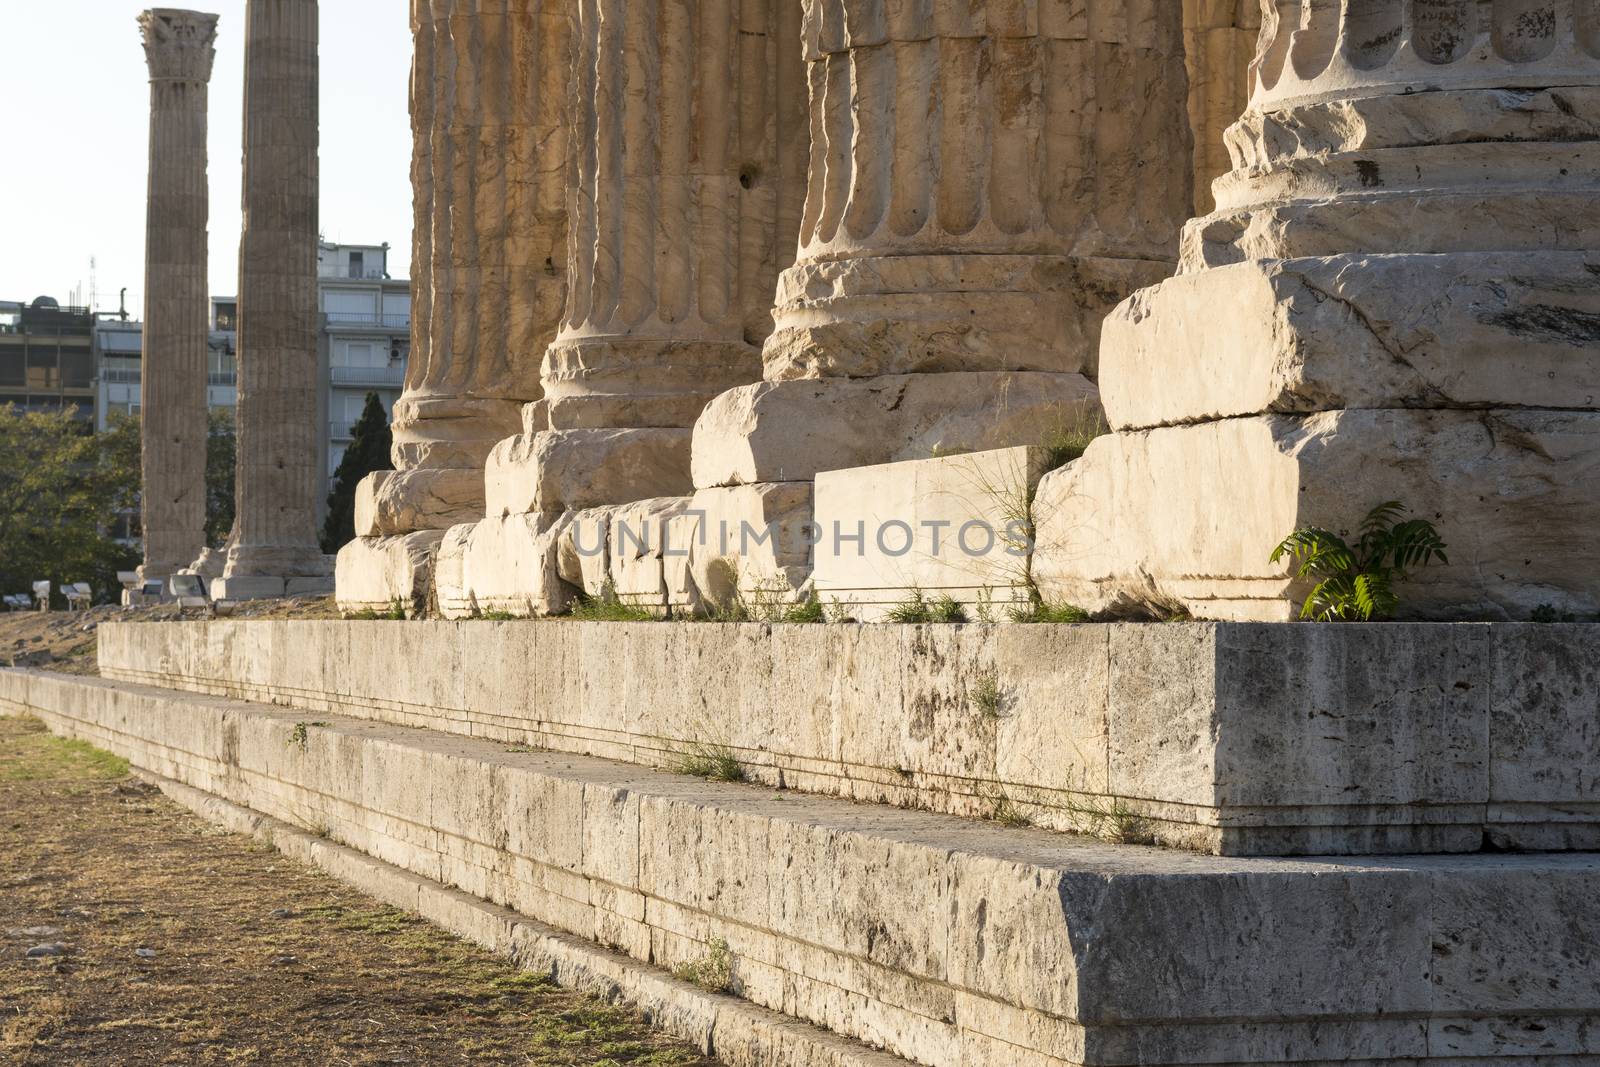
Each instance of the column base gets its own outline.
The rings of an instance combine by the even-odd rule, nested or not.
[[[856,258],[798,264],[781,275],[774,312],[775,330],[763,349],[763,376],[769,380],[968,371],[1094,372],[1102,319],[1126,296],[1171,274],[1172,263],[1139,259],[1036,255],[936,254]]]
[[[397,467],[408,470],[423,469],[480,469],[485,459],[498,441],[516,432],[521,422],[521,410],[525,400],[421,395],[403,395],[394,405],[394,440],[392,455]],[[530,396],[537,397],[538,390],[536,383],[529,385]]]
[[[741,341],[712,341],[704,339],[577,337],[555,341],[544,354],[543,377],[549,422],[553,429],[575,429],[691,427],[707,401],[721,391],[760,378],[760,354],[756,347]]]

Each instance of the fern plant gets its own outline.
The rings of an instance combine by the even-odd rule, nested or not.
[[[1364,621],[1391,616],[1400,601],[1394,587],[1406,578],[1408,571],[1434,563],[1448,564],[1447,547],[1432,523],[1425,519],[1403,519],[1407,509],[1398,501],[1388,501],[1374,508],[1361,523],[1358,538],[1353,546],[1340,536],[1323,528],[1307,527],[1290,534],[1274,551],[1270,561],[1275,564],[1287,558],[1296,564],[1296,577],[1318,579],[1302,608],[1301,619],[1323,621]]]

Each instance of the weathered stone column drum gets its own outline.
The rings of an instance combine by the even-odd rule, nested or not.
[[[1525,619],[1538,608],[1587,617],[1600,609],[1600,358],[1600,8],[1591,0],[1440,0],[1331,4],[1280,0],[1266,15],[1251,107],[1228,134],[1236,169],[1217,184],[1217,211],[1187,226],[1178,277],[1136,295],[1107,320],[1100,387],[1115,433],[1040,492],[1071,508],[1072,528],[1046,532],[1040,555],[1059,595],[1091,606],[1145,598],[1181,602],[1200,615],[1245,618],[1287,618],[1304,590],[1267,561],[1276,542],[1303,524],[1349,530],[1376,504],[1395,499],[1434,522],[1450,547],[1451,566],[1428,569],[1402,590],[1404,612],[1421,617]]]
[[[570,17],[562,5],[531,0],[489,6],[452,0],[413,0],[414,63],[412,76],[413,182],[415,191],[413,341],[405,394],[395,405],[396,468],[403,470],[478,469],[495,443],[519,429],[521,405],[540,398],[539,362],[560,317],[564,291],[567,222],[565,94],[570,80]]]
[[[150,73],[151,100],[141,400],[143,579],[165,578],[187,566],[205,549],[205,464],[207,429],[208,239],[207,129],[208,87],[214,61],[217,15],[165,8],[146,11],[138,18]]]
[[[317,250],[318,234],[318,0],[250,0],[247,9],[244,115],[243,226],[240,249],[238,398],[237,541],[230,548],[217,595],[237,599],[330,588],[332,566],[319,547],[316,517],[323,476],[319,466],[321,426],[319,418]]]
[[[420,610],[428,600],[437,548],[448,527],[481,518],[484,508],[484,463],[492,447],[521,428],[522,406],[541,397],[540,362],[559,324],[565,294],[572,15],[565,3],[528,0],[490,6],[454,0],[412,0],[414,48],[411,93],[414,197],[412,339],[405,391],[394,408],[394,471],[371,475],[357,491],[356,540],[339,552],[338,601],[351,610],[388,606],[396,600]]]
[[[1187,148],[1177,87],[1183,82],[1179,17],[1154,0],[1040,6],[1016,0],[896,4],[875,0],[812,0],[807,6],[805,45],[812,100],[812,166],[798,263],[785,274],[777,296],[777,328],[765,351],[767,379],[870,376],[918,372],[1014,370],[1071,373],[1092,370],[1100,320],[1120,296],[1169,273],[1178,225],[1189,210],[1189,174],[1162,162]]]
[[[673,4],[625,0],[583,0],[578,6],[569,288],[563,325],[544,358],[544,413],[533,419],[566,436],[545,446],[582,450],[593,458],[575,475],[586,482],[615,449],[650,453],[650,462],[613,464],[597,499],[569,480],[565,488],[545,479],[538,511],[688,492],[690,430],[707,401],[726,388],[760,379],[760,346],[771,330],[771,297],[779,271],[792,260],[805,191],[806,133],[797,6],[779,1],[702,0]],[[583,434],[620,429],[645,431],[637,434]]]

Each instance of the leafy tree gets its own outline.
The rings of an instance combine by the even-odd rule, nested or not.
[[[137,474],[130,475],[129,430],[120,424],[113,433],[98,435],[70,409],[62,412],[27,412],[10,405],[0,407],[0,591],[26,594],[35,580],[49,579],[58,591],[62,583],[87,581],[101,600],[118,587],[115,572],[136,566],[138,555],[109,536],[114,522],[136,497]],[[137,470],[137,448],[132,449],[132,469]],[[137,441],[136,425],[130,439]]]
[[[236,436],[233,411],[222,409],[209,412],[206,466],[206,516],[205,533],[207,544],[213,548],[221,548],[233,528],[235,512]]]
[[[233,526],[236,446],[233,412],[225,408],[209,412],[206,463],[206,510],[205,533],[207,544],[218,548],[224,543]],[[137,522],[140,507],[141,467],[141,441],[140,418],[136,415],[113,414],[101,439],[102,451],[115,474],[118,510]]]
[[[1353,547],[1337,534],[1315,527],[1302,528],[1289,536],[1272,552],[1271,563],[1290,558],[1296,565],[1296,577],[1320,579],[1301,609],[1301,618],[1322,621],[1367,621],[1392,615],[1400,600],[1394,589],[1412,567],[1424,567],[1435,561],[1448,565],[1446,546],[1432,523],[1424,519],[1401,520],[1407,509],[1398,501],[1388,501],[1373,509],[1362,522],[1357,542]]]
[[[328,510],[321,541],[324,553],[334,553],[354,538],[354,503],[356,489],[362,479],[372,472],[393,469],[390,455],[392,438],[387,416],[377,395],[369,392],[362,414],[352,430],[352,438],[335,473],[333,488],[327,500]]]

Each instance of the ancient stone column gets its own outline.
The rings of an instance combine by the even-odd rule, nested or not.
[[[1097,608],[1161,600],[1209,617],[1290,618],[1308,589],[1268,558],[1280,539],[1303,525],[1353,532],[1372,507],[1394,499],[1434,523],[1449,546],[1450,565],[1424,570],[1399,589],[1404,616],[1525,619],[1538,608],[1587,617],[1600,608],[1600,574],[1592,564],[1600,528],[1600,10],[1592,0],[1409,0],[1391,3],[1282,0],[1266,8],[1251,105],[1228,135],[1236,169],[1217,184],[1217,210],[1186,227],[1179,276],[1133,297],[1108,320],[1102,354],[1102,396],[1116,434],[1096,442],[1082,459],[1041,487],[1039,499],[1060,506],[1062,521],[1043,533],[1038,566],[1059,597]]]
[[[318,232],[318,0],[248,0],[245,48],[243,201],[238,320],[237,533],[215,595],[233,600],[332,589],[331,565],[318,543],[317,500],[322,483],[319,460],[317,240]]]
[[[525,411],[524,433],[501,443],[487,462],[487,520],[459,537],[450,594],[441,576],[440,605],[446,612],[543,610],[555,603],[543,593],[554,585],[548,534],[561,516],[578,510],[690,494],[690,429],[709,398],[732,386],[760,379],[760,346],[771,329],[771,296],[779,271],[792,260],[804,193],[806,146],[799,9],[788,0],[580,0],[577,6],[566,307],[559,332],[543,358],[544,399]]]
[[[151,9],[138,16],[150,73],[151,94],[141,408],[143,579],[165,578],[190,564],[205,547],[205,464],[207,433],[208,239],[207,128],[208,87],[214,61],[217,15],[174,9]]]
[[[1213,181],[1232,170],[1232,162],[1223,136],[1245,108],[1250,94],[1252,64],[1261,22],[1261,0],[1183,0],[1185,53],[1189,87],[1189,114],[1195,140],[1195,213],[1208,214],[1214,205],[1211,189]]]
[[[1057,427],[1098,411],[1093,381],[1101,318],[1125,295],[1170,273],[1182,220],[1191,209],[1191,139],[1187,123],[1181,7],[1166,0],[1112,0],[1040,5],[1020,1],[893,3],[882,0],[806,0],[804,40],[812,132],[808,192],[797,261],[778,282],[774,332],[764,347],[764,382],[724,392],[709,405],[696,428],[692,468],[700,507],[760,524],[805,512],[815,472],[1039,441]],[[791,554],[780,561],[743,561],[774,578],[803,575],[803,561]]]
[[[411,94],[414,199],[412,340],[405,391],[394,409],[394,470],[371,475],[357,491],[357,540],[341,550],[337,570],[337,599],[347,611],[389,606],[395,600],[419,610],[428,600],[434,556],[447,528],[483,517],[483,462],[496,443],[519,432],[522,406],[541,397],[540,362],[561,318],[566,276],[567,174],[572,11],[556,0],[522,0],[489,6],[460,0],[412,0],[413,60]]]

